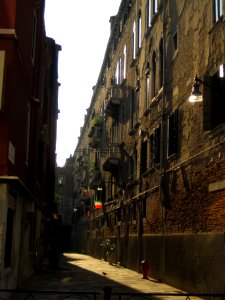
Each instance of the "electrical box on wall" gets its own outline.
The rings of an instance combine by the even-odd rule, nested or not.
[[[3,93],[4,89],[4,82],[5,66],[5,51],[0,50],[0,110],[4,109],[3,108],[3,101],[4,91]]]

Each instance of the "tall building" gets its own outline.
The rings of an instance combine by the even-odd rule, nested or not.
[[[43,219],[50,217],[54,209],[55,159],[56,127],[56,121],[58,113],[58,93],[57,70],[59,46],[51,39],[46,37],[44,22],[44,1],[0,0],[0,208],[0,287],[10,289],[18,287],[23,280],[30,276],[40,260],[44,250],[42,238],[43,228]]]
[[[117,15],[111,18],[111,33],[100,72],[75,152],[75,180],[78,197],[84,182],[91,204],[89,215],[86,249],[88,253],[100,258],[102,254],[101,242],[107,237],[117,244],[117,259],[123,266],[140,271],[140,263],[144,258],[150,262],[149,276],[188,291],[199,292],[224,292],[225,262],[224,242],[225,218],[225,141],[224,137],[225,127],[225,81],[224,77],[225,57],[225,28],[224,24],[225,4],[223,0],[187,1],[145,0],[122,0]],[[96,199],[100,204],[100,209],[95,206]],[[87,161],[85,166],[79,162]]]

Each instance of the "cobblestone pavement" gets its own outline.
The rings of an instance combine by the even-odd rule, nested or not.
[[[42,291],[64,291],[94,293],[99,293],[102,295],[97,297],[96,299],[103,299],[103,288],[109,285],[112,289],[112,293],[160,293],[179,294],[183,292],[173,287],[157,281],[150,278],[146,279],[142,279],[142,274],[122,267],[117,265],[111,265],[106,261],[93,258],[89,256],[75,253],[64,253],[61,259],[59,267],[57,270],[51,270],[44,268],[35,273],[24,285],[23,289],[27,290]],[[63,296],[43,295],[38,298],[35,294],[29,296],[19,295],[14,295],[13,300],[27,299],[25,300],[36,299],[95,299],[82,296],[68,296]],[[157,296],[156,299],[167,299],[184,300],[188,297],[182,296]],[[126,296],[126,299],[140,299],[137,295],[131,297]],[[117,297],[115,295],[110,299],[125,299]],[[191,297],[191,299],[198,299],[195,297]]]

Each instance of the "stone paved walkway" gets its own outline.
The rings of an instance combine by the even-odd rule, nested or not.
[[[157,296],[156,299],[166,299],[185,300],[186,296],[174,296],[183,292],[176,288],[154,280],[150,278],[148,279],[142,279],[142,274],[122,267],[117,265],[111,265],[107,262],[85,255],[74,253],[64,253],[60,262],[60,267],[56,270],[49,270],[45,268],[36,273],[24,284],[23,289],[39,291],[57,291],[94,292],[102,294],[96,298],[99,299],[103,299],[103,287],[108,286],[112,287],[112,293],[164,293],[175,294],[168,296]],[[94,299],[83,296],[74,296],[70,298],[62,296],[43,295],[38,297],[39,296],[32,294],[34,295],[27,296],[26,300],[35,299],[76,299]],[[25,299],[24,295],[18,295],[11,300],[16,300]],[[138,296],[126,297],[126,299],[141,299]],[[114,296],[110,299],[119,299],[119,297]],[[198,299],[195,297],[191,297],[191,299]]]

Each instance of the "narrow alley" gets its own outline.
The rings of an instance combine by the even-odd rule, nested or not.
[[[117,264],[111,265],[107,262],[103,260],[96,259],[87,255],[72,253],[64,253],[61,258],[59,267],[55,270],[51,270],[44,266],[33,275],[22,287],[21,291],[12,295],[11,300],[34,299],[40,300],[47,299],[104,299],[156,299],[175,299],[179,300],[192,299],[199,299],[193,296],[188,297],[184,292],[173,287],[150,278],[146,279],[142,279],[142,274],[123,267]],[[1,299],[5,299],[3,294]],[[180,295],[184,293],[184,296]]]

